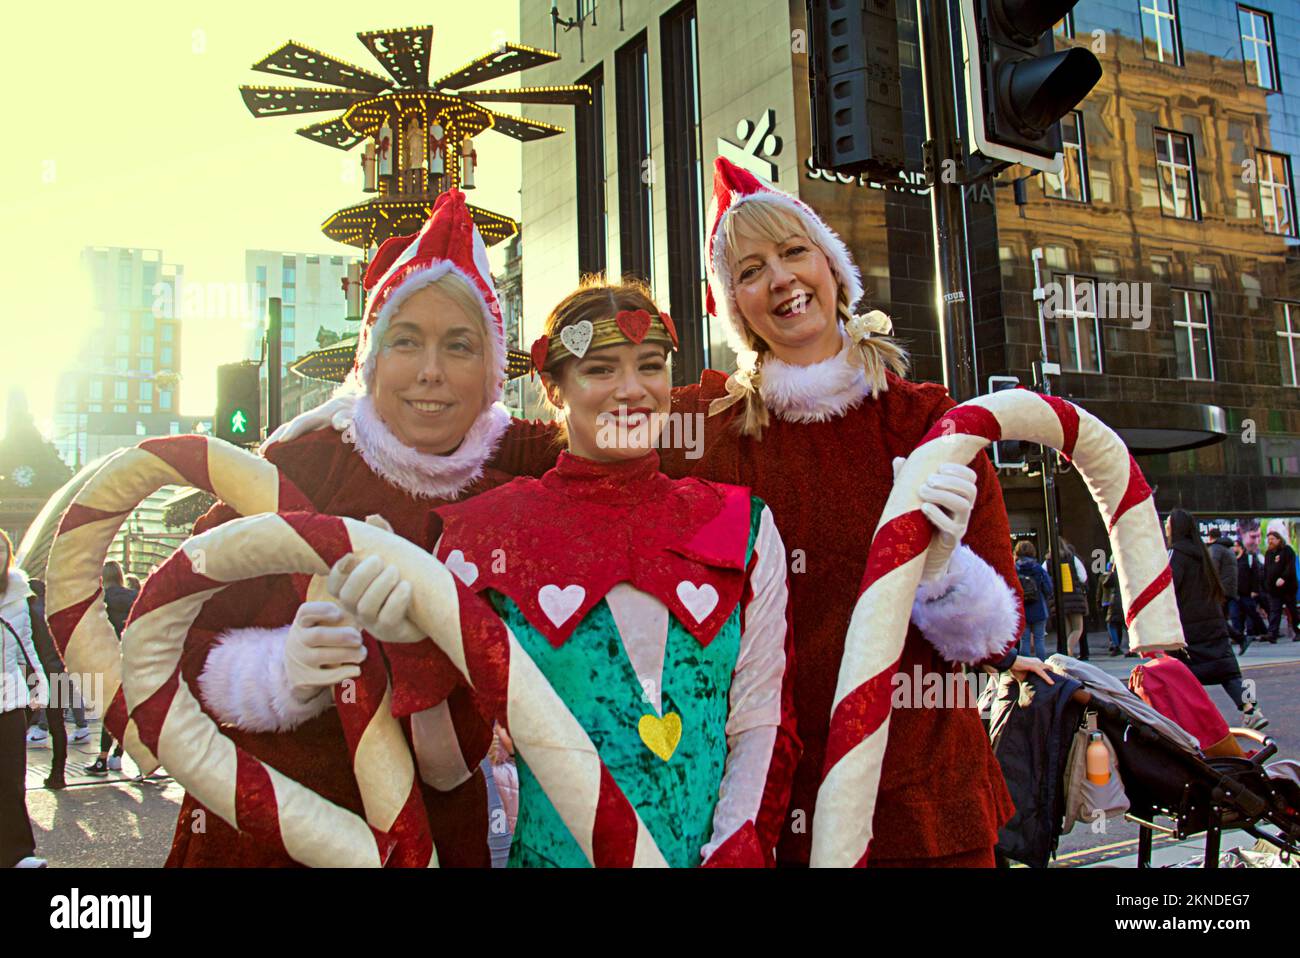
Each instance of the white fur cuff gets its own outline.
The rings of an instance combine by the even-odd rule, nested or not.
[[[223,723],[249,732],[278,732],[289,731],[327,710],[334,703],[328,689],[303,704],[295,697],[284,667],[284,650],[290,627],[286,626],[278,629],[250,628],[231,630],[219,635],[199,677],[199,687],[204,702]]]
[[[947,574],[929,583],[922,583],[913,606],[912,619],[930,643],[946,661],[973,664],[1004,653],[1014,638],[1019,619],[1013,592],[996,570],[966,546],[961,546],[952,555]]]

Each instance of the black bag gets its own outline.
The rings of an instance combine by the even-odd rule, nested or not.
[[[1022,573],[1018,573],[1019,582],[1023,593],[1023,600],[1025,604],[1036,603],[1040,600],[1040,592],[1036,578],[1031,575],[1026,575]]]

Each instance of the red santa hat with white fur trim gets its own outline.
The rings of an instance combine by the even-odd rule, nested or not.
[[[721,303],[721,315],[726,319],[728,340],[737,353],[748,349],[744,337],[744,321],[737,306],[732,289],[733,280],[728,262],[724,221],[739,205],[758,199],[786,209],[795,214],[806,227],[809,238],[824,251],[839,281],[846,291],[850,308],[863,296],[863,286],[859,270],[843,241],[811,208],[794,196],[766,185],[754,175],[719,156],[715,162],[714,193],[709,210],[709,230],[708,251],[709,287],[706,303],[709,314],[717,317]]]
[[[349,384],[361,392],[372,386],[379,347],[392,316],[410,296],[447,275],[456,275],[468,285],[481,307],[489,348],[491,374],[486,384],[488,404],[501,399],[508,364],[503,321],[483,241],[462,192],[453,189],[437,197],[429,219],[417,234],[390,238],[381,245],[369,265],[363,282],[369,296]]]

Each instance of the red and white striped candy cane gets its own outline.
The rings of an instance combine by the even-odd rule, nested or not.
[[[235,520],[191,539],[150,578],[123,639],[126,701],[144,740],[183,785],[230,824],[278,843],[295,860],[313,866],[381,865],[387,853],[382,838],[354,814],[331,803],[240,750],[201,709],[179,671],[183,637],[206,599],[229,583],[253,576],[290,573],[322,575],[345,554],[379,555],[415,586],[409,617],[464,673],[486,708],[503,719],[515,743],[589,860],[596,865],[665,865],[665,861],[639,816],[610,776],[586,732],[510,632],[483,599],[466,588],[433,556],[402,538],[356,520],[307,513],[283,513]],[[381,776],[357,774],[364,803],[369,811]],[[204,573],[195,572],[190,558],[203,556]]]
[[[113,539],[129,513],[151,494],[171,483],[211,492],[244,516],[287,509],[314,509],[310,501],[269,462],[215,438],[187,435],[150,439],[118,452],[96,471],[65,511],[51,545],[47,569],[47,616],[53,636],[70,674],[103,676],[104,722],[146,773],[157,767],[157,760],[141,748],[134,728],[128,722],[119,692],[121,649],[102,600],[101,571]]]
[[[286,510],[315,510],[309,499],[270,462],[216,438],[190,435],[150,439],[117,454],[102,466],[79,492],[63,517],[49,557],[47,595],[50,625],[71,674],[102,673],[105,699],[111,701],[103,721],[147,774],[160,764],[129,718],[120,683],[123,647],[119,645],[101,598],[100,572],[112,540],[128,513],[153,492],[168,484],[186,485],[212,493],[237,512],[248,515]],[[339,712],[357,779],[373,783],[365,792],[367,820],[385,839],[388,864],[424,866],[436,861],[421,794],[399,722],[391,713],[388,675],[372,639],[366,638],[372,649]],[[132,623],[159,593],[159,584],[148,585],[132,612]],[[328,599],[321,580],[313,580],[308,597]],[[176,637],[183,642],[188,628]]]
[[[879,521],[868,560],[861,593],[850,622],[834,702],[822,780],[815,807],[811,864],[824,867],[847,867],[866,864],[881,770],[888,738],[892,683],[909,625],[910,615],[933,530],[920,510],[919,487],[944,463],[968,464],[990,441],[1017,440],[1053,447],[1072,460],[1092,494],[1109,532],[1133,647],[1139,651],[1180,648],[1184,645],[1164,540],[1150,490],[1138,466],[1119,437],[1092,414],[1063,399],[1017,390],[979,397],[953,408],[931,429],[904,464]]]

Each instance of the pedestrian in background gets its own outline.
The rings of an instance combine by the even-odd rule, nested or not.
[[[1132,657],[1138,654],[1127,648],[1127,641],[1124,608],[1117,570],[1112,556],[1100,581],[1100,597],[1109,636],[1110,656],[1117,656],[1121,654]]]
[[[12,564],[12,542],[0,529],[0,868],[19,867],[44,867],[46,861],[35,857],[35,841],[25,802],[27,707],[43,707],[48,700],[48,690],[31,637],[31,624],[28,600],[30,590],[26,575]],[[30,692],[25,669],[30,670],[33,680]]]
[[[1045,634],[1049,605],[1053,595],[1052,581],[1038,562],[1036,548],[1032,541],[1025,539],[1018,542],[1015,547],[1016,569],[1022,591],[1025,616],[1025,628],[1022,634],[1020,649],[1022,655],[1035,657],[1041,660],[1046,660]]]
[[[1053,595],[1062,605],[1066,619],[1067,636],[1064,644],[1066,653],[1083,661],[1089,658],[1087,646],[1084,639],[1085,621],[1089,608],[1086,588],[1087,572],[1072,545],[1063,537],[1058,537],[1063,554],[1060,562],[1053,562],[1050,552],[1046,564],[1055,586]],[[1056,582],[1061,573],[1059,566],[1069,566],[1062,582]]]
[[[76,730],[71,739],[74,743],[87,740],[90,734],[83,707],[74,700],[70,703],[67,697],[74,695],[65,667],[45,620],[45,583],[39,579],[32,579],[29,584],[31,592],[28,601],[32,633],[32,642],[51,690],[50,703],[43,711],[43,718],[48,722],[48,733],[52,750],[51,772],[44,782],[46,788],[60,789],[66,786],[65,774],[68,738],[65,722],[69,706],[76,723]]]
[[[102,575],[105,602],[109,619],[119,640],[137,593],[125,587],[122,569],[118,562],[111,560],[103,564]],[[116,744],[106,725],[101,729],[100,752],[94,763],[85,768],[85,774],[98,777],[106,776],[109,770],[121,770],[123,747],[121,743]],[[106,710],[108,703],[102,703],[101,707]]]
[[[1173,654],[1184,660],[1202,685],[1222,685],[1242,715],[1243,725],[1253,729],[1261,729],[1268,724],[1257,704],[1246,697],[1239,665],[1233,650],[1223,613],[1223,592],[1216,568],[1199,534],[1196,519],[1184,509],[1174,509],[1166,519],[1165,530],[1169,546],[1169,561],[1186,649]]]
[[[1243,655],[1253,640],[1267,633],[1267,627],[1259,609],[1264,585],[1264,558],[1256,552],[1249,551],[1241,541],[1235,541],[1232,546],[1237,568],[1237,597],[1228,603],[1230,630],[1241,636],[1240,642]]]
[[[1224,606],[1223,610],[1232,641],[1243,645],[1243,635],[1232,623],[1230,611],[1232,604],[1237,600],[1239,591],[1236,559],[1229,541],[1225,540],[1220,530],[1213,526],[1207,533],[1207,550],[1219,579],[1224,596]]]
[[[1296,605],[1297,587],[1296,554],[1286,540],[1286,525],[1280,520],[1275,520],[1268,525],[1264,572],[1265,588],[1269,609],[1268,641],[1276,642],[1280,634],[1281,616],[1285,610],[1291,623],[1293,641],[1300,641],[1300,631],[1296,630],[1300,622],[1300,617]]]

